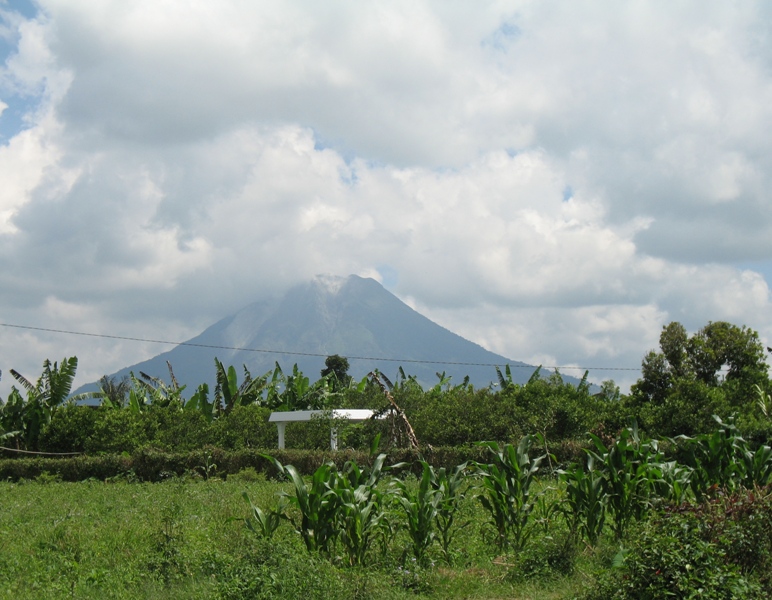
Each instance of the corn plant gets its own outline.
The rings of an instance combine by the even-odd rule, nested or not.
[[[432,480],[432,485],[440,496],[435,521],[439,535],[439,541],[445,559],[449,564],[451,560],[450,551],[450,546],[456,531],[467,526],[469,522],[461,524],[458,528],[454,527],[456,514],[460,503],[465,496],[464,490],[467,477],[467,464],[466,462],[449,471],[444,467],[437,469]]]
[[[766,445],[762,445],[754,451],[750,450],[747,446],[740,448],[740,459],[743,465],[744,474],[743,481],[743,486],[750,489],[756,487],[764,487],[772,483],[772,448]]]
[[[313,474],[308,487],[294,465],[283,465],[273,457],[263,455],[285,476],[292,482],[295,492],[294,497],[284,492],[284,496],[300,511],[300,522],[290,518],[296,530],[301,536],[309,552],[317,551],[328,554],[337,534],[337,517],[339,509],[339,498],[335,491],[338,475],[333,463],[326,463],[318,468]]]
[[[688,464],[692,467],[691,488],[696,498],[701,503],[706,496],[712,496],[721,488],[732,490],[736,488],[744,477],[745,466],[741,458],[743,450],[747,449],[747,444],[739,433],[732,417],[725,422],[713,415],[719,426],[717,430],[710,434],[702,434],[693,438],[678,436],[677,440],[686,445]]]
[[[540,493],[535,496],[533,513],[534,525],[539,525],[545,534],[548,533],[552,519],[555,515],[560,512],[560,503],[555,501],[549,497],[551,492],[555,492],[556,488],[550,486],[542,489]]]
[[[286,497],[281,497],[275,508],[265,511],[253,504],[246,491],[242,494],[244,499],[250,507],[250,515],[244,521],[248,529],[260,536],[270,539],[280,524],[283,519],[287,519],[286,512],[287,506]]]
[[[690,489],[690,484],[693,471],[689,466],[682,465],[675,461],[668,461],[660,464],[660,469],[662,477],[660,481],[655,483],[658,496],[676,505],[682,504],[686,499]]]
[[[383,493],[377,488],[384,470],[385,454],[380,454],[374,461],[371,468],[361,468],[353,461],[348,461],[334,480],[333,492],[337,499],[337,526],[339,530],[339,538],[348,556],[349,565],[362,565],[373,541],[384,534],[388,527],[384,505]]]
[[[587,454],[586,469],[580,463],[575,463],[567,470],[559,470],[559,475],[565,486],[565,496],[562,509],[567,518],[570,531],[575,535],[580,535],[591,546],[595,546],[602,532],[605,523],[608,498],[606,491],[606,481],[603,475],[595,466],[595,458],[594,454]]]
[[[420,461],[422,469],[422,475],[417,488],[414,490],[402,480],[394,480],[392,485],[396,492],[397,499],[404,511],[406,518],[407,532],[410,536],[412,553],[419,565],[424,564],[426,553],[436,538],[435,523],[439,513],[439,506],[442,501],[442,493],[432,484],[436,477],[433,467],[424,460]]]
[[[530,487],[539,469],[544,456],[532,460],[528,454],[535,440],[541,440],[541,436],[526,435],[521,440],[517,447],[507,443],[503,448],[493,441],[480,444],[489,449],[493,461],[487,464],[476,463],[476,472],[481,478],[482,493],[477,496],[483,506],[489,512],[496,534],[496,542],[501,549],[510,548],[516,551],[522,550],[532,531],[529,521],[535,504],[530,495]]]
[[[757,405],[766,419],[772,418],[772,397],[763,389],[757,384],[755,384],[754,387],[757,393]]]
[[[611,526],[618,540],[622,538],[628,526],[633,519],[640,520],[649,510],[656,485],[663,479],[660,467],[661,460],[657,440],[642,440],[638,432],[637,423],[633,422],[632,426],[624,429],[607,449],[599,437],[593,434],[589,434],[596,451],[591,450],[587,451],[602,472],[604,493],[607,497],[607,508],[611,516]]]

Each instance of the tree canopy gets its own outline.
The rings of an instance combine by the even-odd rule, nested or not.
[[[325,368],[321,370],[321,376],[324,377],[332,376],[333,380],[333,389],[337,391],[348,386],[352,376],[348,376],[349,364],[348,359],[337,354],[328,356],[325,360]]]
[[[753,385],[768,385],[768,366],[765,360],[765,353],[757,332],[745,326],[738,326],[722,321],[709,323],[691,336],[680,322],[672,322],[663,327],[660,337],[660,352],[650,351],[642,360],[642,376],[631,388],[629,404],[635,413],[640,412],[651,427],[668,434],[684,433],[688,434],[709,424],[713,414],[724,416],[753,400]]]

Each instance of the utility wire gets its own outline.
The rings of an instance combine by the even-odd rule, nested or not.
[[[61,456],[68,456],[81,455],[86,453],[84,452],[67,452],[63,453],[55,452],[48,452],[32,451],[17,449],[6,447],[0,446],[0,450],[25,454],[38,455]]]
[[[196,347],[212,349],[227,350],[297,356],[326,357],[329,354],[290,351],[270,349],[262,349],[205,344],[190,342],[180,342],[104,334],[100,334],[3,323],[0,323],[1,327],[90,337],[171,345]],[[349,360],[385,361],[400,363],[438,364],[445,365],[499,367],[502,365],[494,363],[458,362],[448,361],[355,356],[345,356]],[[634,371],[639,371],[641,368],[621,367],[589,367],[567,366],[541,366],[546,369],[571,370]],[[513,368],[534,368],[533,365],[520,364],[509,366]]]

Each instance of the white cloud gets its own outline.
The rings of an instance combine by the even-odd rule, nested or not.
[[[6,321],[139,337],[185,339],[228,312],[318,273],[369,274],[387,282],[404,300],[450,328],[516,360],[578,366],[635,367],[657,341],[661,324],[676,318],[694,330],[712,319],[745,323],[772,339],[769,282],[736,264],[772,262],[771,162],[772,56],[763,5],[690,2],[675,7],[638,3],[483,2],[468,6],[437,1],[378,4],[266,2],[260,4],[43,0],[34,20],[5,10],[0,35],[17,46],[0,70],[0,107],[21,96],[28,102],[24,128],[0,148],[0,308]],[[44,358],[77,351],[90,377],[159,352],[156,346],[6,331],[0,339],[1,368],[37,369]],[[629,384],[628,372],[606,374]]]

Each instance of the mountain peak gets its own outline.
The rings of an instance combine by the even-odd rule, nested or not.
[[[494,365],[520,367],[513,370],[513,379],[523,384],[530,377],[533,367],[503,357],[457,335],[426,318],[405,304],[374,279],[357,276],[318,275],[312,280],[291,289],[281,298],[256,302],[212,325],[199,335],[167,352],[112,374],[118,377],[140,371],[165,380],[168,376],[167,361],[172,365],[178,382],[192,389],[205,382],[214,388],[214,357],[240,371],[243,364],[255,377],[271,370],[276,362],[288,372],[295,363],[309,378],[316,378],[324,366],[325,357],[334,354],[350,358],[350,374],[358,379],[375,369],[394,377],[400,366],[423,383],[433,385],[439,372],[453,377],[453,382],[461,382],[467,374],[475,387],[486,386],[497,379]],[[78,392],[93,388],[94,384],[81,388]]]
[[[345,285],[353,276],[346,277],[327,274],[319,274],[314,277],[314,282],[318,288],[330,295],[337,295]]]

